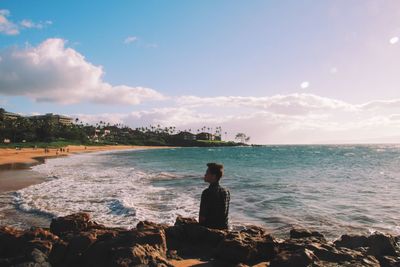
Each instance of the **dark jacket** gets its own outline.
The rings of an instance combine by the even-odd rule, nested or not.
[[[230,196],[230,192],[226,189],[220,186],[218,182],[213,184],[210,184],[210,186],[202,192],[201,199],[199,216],[206,219],[200,224],[209,228],[220,229],[228,229],[228,217]]]

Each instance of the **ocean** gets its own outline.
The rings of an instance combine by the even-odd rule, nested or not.
[[[12,194],[12,204],[18,212],[35,216],[49,218],[81,211],[90,213],[94,220],[107,226],[134,227],[138,221],[143,220],[172,224],[178,215],[197,218],[201,193],[208,185],[203,180],[207,162],[224,163],[225,174],[220,183],[229,189],[231,194],[230,214],[230,224],[233,229],[254,225],[265,227],[278,236],[285,235],[294,226],[320,231],[329,237],[335,238],[345,233],[367,233],[379,231],[400,235],[400,145],[285,145],[280,146],[205,148],[179,148],[106,152],[74,155],[69,157],[48,159],[45,164],[34,166],[33,171],[48,178],[46,182],[25,188]]]

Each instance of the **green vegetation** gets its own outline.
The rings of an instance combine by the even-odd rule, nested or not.
[[[6,110],[0,108],[0,147],[36,147],[40,148],[49,147],[63,147],[69,145],[114,145],[118,144],[125,145],[146,145],[169,146],[231,146],[244,145],[243,143],[227,142],[221,141],[222,127],[216,127],[215,134],[200,132],[200,130],[211,129],[204,127],[196,131],[206,139],[216,139],[218,140],[195,140],[197,135],[190,133],[191,129],[183,131],[177,131],[175,127],[161,127],[160,125],[133,129],[127,126],[120,124],[112,124],[101,121],[93,125],[85,124],[77,118],[72,124],[66,124],[48,119],[36,119],[20,116],[8,120],[4,115]]]

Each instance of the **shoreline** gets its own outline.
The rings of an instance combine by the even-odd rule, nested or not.
[[[0,172],[4,167],[4,165],[16,165],[20,164],[24,165],[43,163],[42,159],[50,158],[54,157],[67,156],[73,154],[96,152],[105,151],[110,151],[135,149],[162,149],[171,148],[173,147],[159,146],[147,146],[125,145],[117,145],[95,146],[73,145],[69,145],[64,148],[64,151],[62,151],[58,148],[49,148],[46,154],[45,149],[41,148],[22,148],[19,150],[8,148],[0,148]]]
[[[70,146],[66,146],[64,152],[60,152],[60,149],[52,148],[46,153],[43,148],[39,148],[35,149],[31,148],[22,148],[21,150],[17,150],[8,148],[0,148],[0,193],[13,192],[32,185],[46,181],[46,177],[41,177],[35,174],[31,169],[32,166],[45,163],[47,159],[70,156],[75,154],[101,152],[107,152],[123,150],[163,149],[171,148],[172,147],[158,146],[128,146],[124,145],[100,146],[79,146],[74,145]]]

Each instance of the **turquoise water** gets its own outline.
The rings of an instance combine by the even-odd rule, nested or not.
[[[183,148],[156,150],[128,151],[81,155],[60,159],[49,160],[46,164],[36,166],[35,170],[53,178],[49,182],[21,190],[16,194],[15,201],[18,207],[27,212],[36,212],[57,216],[76,211],[86,211],[92,213],[94,218],[106,224],[129,227],[139,220],[145,219],[172,223],[177,215],[197,216],[201,191],[207,187],[202,179],[208,162],[219,162],[224,164],[226,172],[220,183],[231,191],[230,221],[233,228],[247,224],[257,224],[268,228],[277,234],[287,233],[292,226],[300,226],[320,231],[332,237],[336,237],[342,233],[363,233],[378,230],[400,235],[399,221],[400,185],[400,145],[337,145],[335,146],[287,146],[208,148]]]

